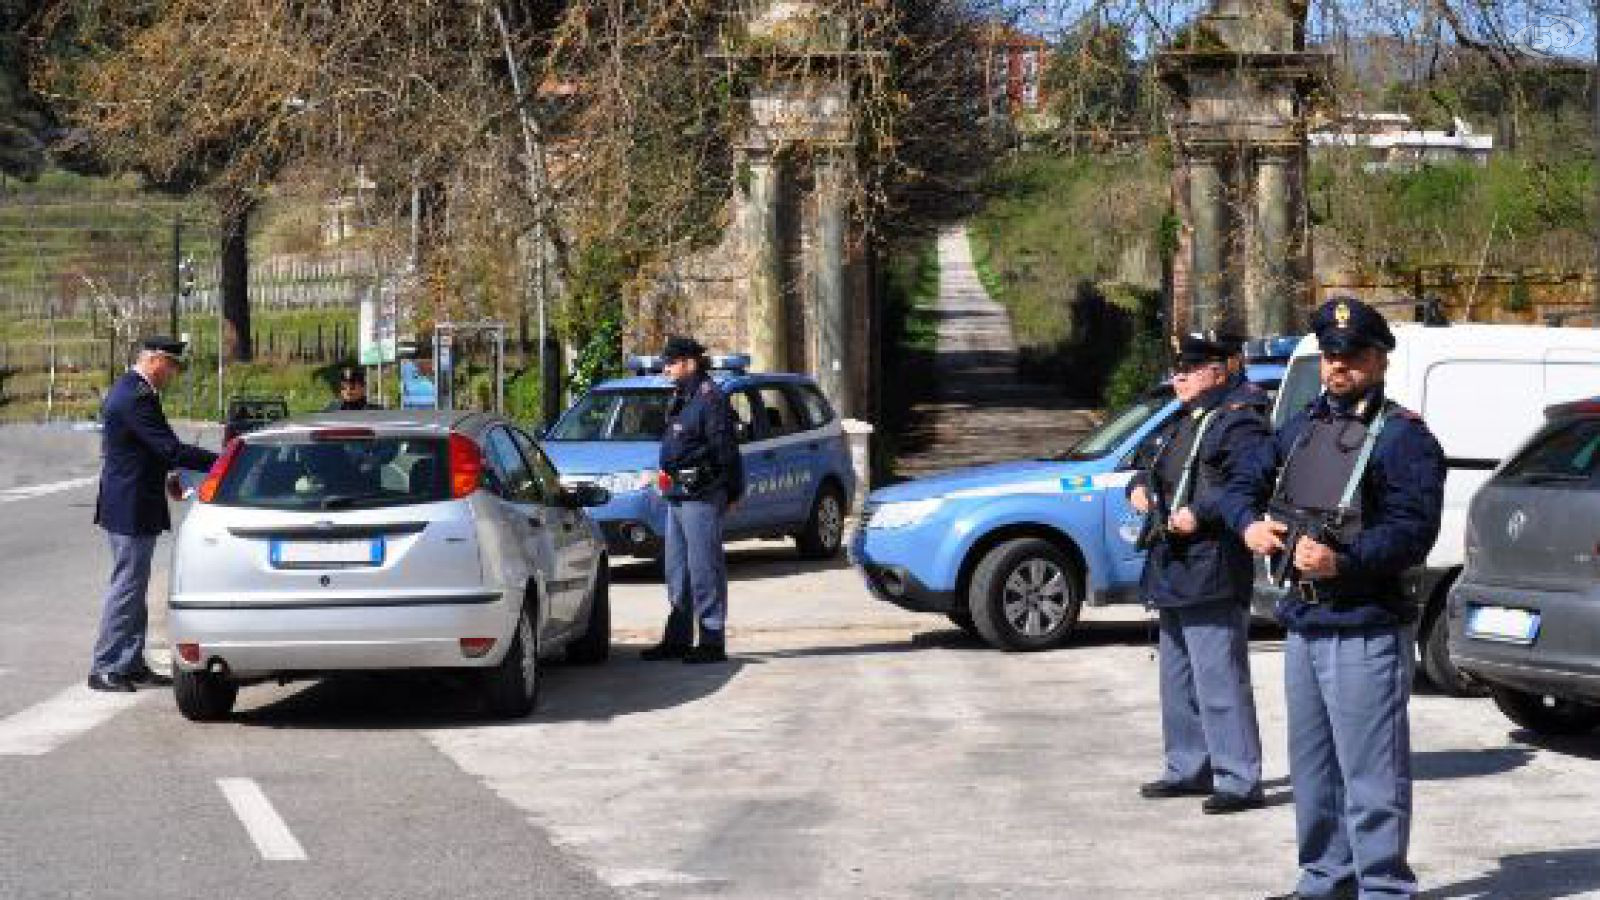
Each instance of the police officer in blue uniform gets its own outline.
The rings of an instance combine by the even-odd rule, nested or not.
[[[378,410],[383,408],[368,401],[364,370],[357,366],[346,366],[341,371],[338,388],[338,397],[325,407],[325,412]]]
[[[1137,474],[1129,494],[1135,509],[1148,513],[1156,531],[1142,540],[1149,550],[1141,581],[1143,601],[1159,610],[1160,682],[1165,768],[1160,779],[1141,785],[1140,794],[1150,799],[1205,795],[1202,810],[1211,814],[1232,813],[1262,807],[1260,742],[1248,661],[1249,602],[1253,577],[1252,559],[1242,540],[1221,518],[1217,500],[1229,476],[1255,456],[1268,438],[1265,397],[1257,388],[1233,380],[1227,368],[1228,347],[1193,334],[1181,339],[1172,383],[1182,405],[1173,428],[1148,470]]]
[[[711,377],[705,348],[692,338],[672,336],[663,351],[666,375],[675,385],[659,456],[668,515],[665,549],[665,573],[671,609],[662,642],[641,654],[647,660],[681,659],[687,663],[724,662],[728,587],[723,544],[723,521],[730,505],[738,502],[744,491],[744,475],[737,442],[734,414],[728,400]],[[698,644],[692,639],[698,629]]]
[[[1278,898],[1358,897],[1364,899],[1414,896],[1418,884],[1407,860],[1412,814],[1408,705],[1414,665],[1413,609],[1402,592],[1401,573],[1423,563],[1439,532],[1446,464],[1440,445],[1417,415],[1385,399],[1384,377],[1395,338],[1382,314],[1355,299],[1336,299],[1318,308],[1311,323],[1321,345],[1323,394],[1283,426],[1253,466],[1227,485],[1224,514],[1254,552],[1270,557],[1273,576],[1290,589],[1276,611],[1288,631],[1284,660],[1291,777],[1296,810],[1299,876],[1295,890]]]
[[[106,531],[114,563],[87,685],[99,691],[135,691],[135,684],[166,685],[171,680],[152,672],[143,660],[147,619],[146,595],[154,549],[159,534],[171,526],[164,486],[167,474],[174,469],[208,470],[217,457],[209,451],[179,442],[163,414],[158,393],[180,373],[184,343],[163,336],[144,340],[134,366],[115,381],[102,404],[103,462],[94,521]]]

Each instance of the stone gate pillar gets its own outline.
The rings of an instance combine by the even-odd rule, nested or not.
[[[1222,305],[1226,265],[1225,250],[1227,235],[1225,230],[1226,214],[1225,186],[1219,160],[1212,156],[1198,155],[1188,158],[1188,205],[1192,230],[1190,244],[1190,265],[1189,270],[1191,293],[1189,304],[1190,325],[1180,330],[1203,330],[1216,327],[1223,312]]]
[[[853,380],[850,369],[849,324],[850,318],[844,286],[845,238],[845,203],[844,164],[835,151],[823,150],[814,156],[816,215],[814,286],[816,302],[816,376],[825,395],[842,414],[851,414],[855,407],[852,396]]]
[[[786,340],[788,325],[783,301],[778,212],[780,166],[770,151],[753,149],[745,151],[742,171],[747,176],[740,193],[742,203],[739,218],[749,272],[749,297],[745,308],[747,341],[753,369],[757,371],[785,371],[787,367]]]
[[[1246,326],[1252,335],[1284,334],[1293,326],[1289,313],[1292,302],[1299,299],[1294,289],[1290,260],[1291,247],[1295,240],[1293,232],[1291,170],[1293,162],[1286,152],[1268,150],[1261,153],[1256,160],[1254,186],[1254,225],[1246,275]]]

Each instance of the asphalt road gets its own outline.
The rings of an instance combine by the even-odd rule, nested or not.
[[[1266,633],[1252,650],[1269,774],[1269,809],[1228,819],[1202,816],[1193,801],[1140,801],[1134,788],[1158,771],[1159,735],[1148,627],[1139,611],[1090,611],[1074,647],[1035,656],[992,653],[936,618],[906,614],[871,601],[845,566],[800,564],[783,544],[744,544],[733,551],[732,663],[719,668],[640,663],[635,652],[655,638],[664,603],[648,569],[633,563],[615,567],[618,656],[602,668],[553,669],[538,713],[519,724],[484,724],[460,690],[441,680],[356,678],[245,689],[236,722],[202,726],[183,721],[164,690],[111,699],[81,689],[108,557],[92,525],[94,436],[0,428],[0,898],[646,898],[1254,898],[1289,886],[1294,872],[1292,809],[1285,781],[1280,644]],[[1418,808],[1413,859],[1430,899],[1600,897],[1600,736],[1556,743],[1516,730],[1489,703],[1422,695],[1413,702]]]

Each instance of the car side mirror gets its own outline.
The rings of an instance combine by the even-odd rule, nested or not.
[[[583,483],[562,491],[562,499],[569,508],[598,507],[609,503],[612,498],[611,491],[597,484]]]

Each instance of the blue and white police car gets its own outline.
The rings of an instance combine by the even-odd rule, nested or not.
[[[1082,607],[1135,601],[1145,554],[1134,545],[1144,520],[1126,498],[1126,487],[1137,469],[1147,465],[1178,406],[1170,384],[1149,391],[1063,453],[1052,457],[960,469],[876,490],[869,497],[849,553],[875,597],[913,611],[941,613],[994,646],[1006,650],[1041,650],[1061,645],[1070,636]],[[1283,378],[1284,364],[1298,337],[1247,344],[1247,378],[1273,391]]]
[[[712,376],[727,396],[735,413],[747,487],[744,499],[733,508],[725,523],[726,539],[793,537],[802,556],[815,559],[836,556],[842,546],[845,516],[857,485],[841,421],[812,378],[796,374],[749,373],[746,355],[712,357]],[[604,534],[612,555],[660,556],[668,510],[656,484],[660,447],[673,385],[662,375],[660,358],[646,357],[632,360],[633,376],[603,382],[584,395],[543,434],[542,446],[557,467],[563,484],[595,483],[611,491],[612,501],[589,512]]]

